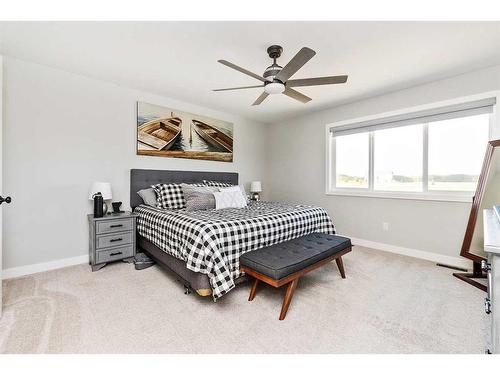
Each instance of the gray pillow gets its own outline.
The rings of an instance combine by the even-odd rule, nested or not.
[[[218,187],[198,186],[187,184],[181,184],[181,186],[186,203],[186,210],[189,211],[215,209],[215,198],[213,193],[218,191]]]
[[[137,193],[142,199],[144,203],[145,204],[150,206],[157,207],[157,197],[155,192],[153,188],[148,188],[138,191]]]

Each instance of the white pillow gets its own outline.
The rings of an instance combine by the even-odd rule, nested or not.
[[[138,191],[137,193],[142,199],[144,203],[145,204],[153,207],[157,207],[157,197],[154,189],[152,188],[148,188]]]
[[[238,191],[238,189],[240,189],[242,196],[246,203],[249,204],[249,196],[247,196],[247,194],[243,185],[238,185],[240,186],[235,185],[237,186],[225,187],[218,187],[219,191]]]
[[[242,208],[247,206],[246,200],[242,193],[240,188],[238,186],[234,187],[221,189],[219,192],[214,192],[213,194],[215,198],[215,205],[216,210],[220,209],[229,208]]]
[[[221,191],[240,191],[245,199],[246,197],[246,192],[243,186],[241,185],[237,186],[236,184],[236,186],[226,187],[219,187],[218,190]]]

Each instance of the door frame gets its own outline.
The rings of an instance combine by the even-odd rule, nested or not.
[[[3,169],[2,151],[3,145],[3,90],[3,57],[0,53],[0,193],[4,192],[3,191],[2,183]],[[3,240],[2,235],[3,229],[2,222],[3,210],[0,205],[0,318],[2,315],[3,302],[2,281],[3,280],[2,273],[3,268],[2,261],[2,246]]]

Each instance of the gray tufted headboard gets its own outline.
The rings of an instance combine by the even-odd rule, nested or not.
[[[131,169],[130,178],[130,206],[133,209],[143,203],[141,198],[137,193],[139,190],[150,187],[152,185],[160,183],[195,183],[202,182],[202,180],[210,180],[230,183],[236,185],[238,184],[238,173],[226,172],[183,171],[163,170]]]

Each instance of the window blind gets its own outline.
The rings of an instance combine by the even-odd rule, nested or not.
[[[493,106],[497,103],[494,97],[475,101],[415,112],[366,121],[340,126],[330,128],[330,132],[335,136],[351,134],[391,128],[411,125],[445,120],[489,113],[493,113]]]

